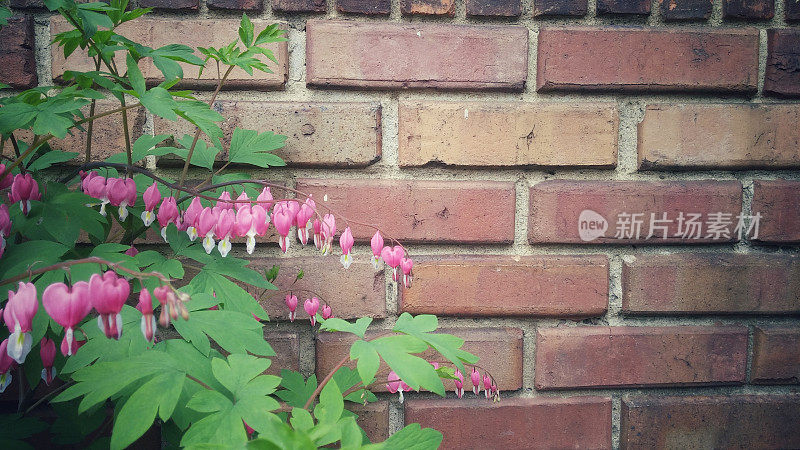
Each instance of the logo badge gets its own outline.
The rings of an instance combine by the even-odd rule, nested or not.
[[[597,212],[590,210],[584,210],[579,214],[578,227],[579,237],[585,242],[590,242],[600,237],[604,237],[608,227],[608,223],[606,219]]]

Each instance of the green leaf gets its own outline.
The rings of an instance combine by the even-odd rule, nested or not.
[[[142,105],[155,115],[171,121],[177,120],[177,116],[174,110],[176,107],[176,103],[171,94],[165,88],[156,86],[151,89],[142,95],[140,99]]]
[[[3,106],[0,110],[0,134],[7,135],[16,130],[22,128],[28,128],[37,115],[37,108],[26,103],[11,103]]]
[[[344,409],[344,405],[342,393],[334,379],[330,379],[321,392],[319,396],[319,402],[314,409],[314,417],[321,423],[334,423],[338,421],[342,414]]]
[[[365,386],[370,384],[375,377],[380,365],[380,358],[375,348],[367,341],[358,340],[352,344],[350,351],[350,359],[357,362],[357,370]]]
[[[252,46],[254,37],[254,27],[247,15],[243,13],[239,29],[239,36],[245,46],[248,47]]]
[[[417,338],[431,346],[446,358],[455,364],[462,373],[466,373],[462,362],[473,364],[479,361],[477,357],[459,348],[464,344],[464,340],[452,335],[441,333],[429,333],[435,331],[438,325],[438,321],[436,317],[432,315],[419,315],[415,317],[407,313],[403,313],[398,319],[395,325],[394,330]]]
[[[146,87],[145,80],[138,64],[130,54],[127,54],[126,59],[128,75],[128,78],[132,87],[136,92],[140,99],[145,93]]]
[[[250,381],[257,376],[265,371],[269,366],[270,360],[249,355],[233,354],[228,357],[227,361],[220,359],[216,359],[212,360],[212,372],[219,382],[228,390],[235,395]]]
[[[423,428],[418,424],[414,423],[406,426],[383,442],[380,448],[390,449],[421,450],[434,450],[439,448],[443,439],[443,435],[439,432],[431,428]]]
[[[309,430],[314,427],[314,422],[312,417],[310,413],[306,410],[295,406],[292,410],[292,416],[290,420],[291,426],[296,430],[305,432]]]
[[[351,323],[339,318],[331,318],[323,321],[320,327],[320,330],[325,331],[335,331],[351,333],[363,338],[367,329],[373,320],[368,317],[363,317],[358,319],[357,319],[355,323]]]
[[[12,246],[9,242],[2,259],[2,265],[0,271],[3,275],[3,279],[11,277],[27,271],[47,266],[59,261],[61,256],[65,254],[70,248],[57,242],[41,240],[23,242]]]
[[[406,383],[414,390],[423,388],[440,395],[444,395],[444,387],[431,364],[424,359],[410,353],[420,353],[428,349],[428,345],[423,341],[415,337],[407,335],[393,335],[378,338],[370,342],[390,368]]]
[[[279,272],[280,266],[276,265],[274,265],[269,269],[265,269],[265,277],[271,284],[275,281],[277,277]]]
[[[73,121],[69,118],[63,115],[55,113],[46,109],[39,111],[34,122],[33,129],[34,134],[43,135],[51,134],[56,137],[62,139],[66,137],[69,128],[73,125]]]
[[[302,408],[317,388],[317,380],[316,375],[311,375],[306,381],[300,373],[282,368],[281,373],[281,386],[286,389],[280,390],[275,394],[290,406]]]
[[[53,150],[46,153],[35,160],[28,166],[28,171],[34,171],[43,170],[57,164],[69,161],[76,157],[79,153],[75,152],[66,152]]]
[[[189,321],[177,321],[173,323],[177,331],[203,353],[207,355],[210,349],[210,345],[206,336],[210,337],[221,347],[231,353],[244,353],[249,352],[255,355],[264,356],[275,356],[274,350],[263,338],[262,325],[250,315],[234,311],[220,310],[207,310],[193,312]]]
[[[286,136],[280,135],[276,135],[271,132],[259,133],[253,130],[245,130],[236,128],[234,131],[229,150],[229,161],[232,163],[241,163],[254,165],[260,167],[267,168],[273,166],[284,166],[285,162],[278,156],[268,152],[278,149],[284,146]]]
[[[167,135],[162,135],[152,136],[147,134],[143,134],[132,144],[132,162],[136,163],[144,159],[155,146],[159,144],[171,136]],[[124,153],[118,153],[106,158],[105,162],[118,163],[127,163],[127,155]]]

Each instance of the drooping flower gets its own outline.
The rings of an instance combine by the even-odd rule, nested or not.
[[[233,209],[234,205],[231,201],[231,194],[227,191],[223,191],[219,197],[216,203],[215,208],[222,210],[227,209]]]
[[[298,298],[294,295],[290,293],[286,295],[285,302],[286,305],[289,310],[289,318],[292,323],[296,319],[296,310],[298,303]]]
[[[218,217],[218,211],[206,206],[200,214],[196,223],[196,230],[199,236],[203,236],[202,246],[209,255],[215,246],[214,233]]]
[[[142,288],[139,295],[139,300],[136,309],[142,313],[141,326],[141,330],[146,340],[152,343],[155,337],[156,321],[153,312],[152,299],[148,289]]]
[[[125,252],[126,255],[133,257],[135,257],[139,252],[132,244]]]
[[[273,203],[273,197],[271,191],[269,187],[264,187],[259,195],[258,195],[256,200],[258,205],[264,208],[265,212],[268,212],[271,207]]]
[[[70,352],[73,354],[82,346],[87,343],[87,340],[75,340],[71,347],[67,342],[65,338],[60,345],[60,350],[63,356],[68,356]]]
[[[23,174],[18,174],[14,177],[9,195],[10,203],[20,203],[20,208],[26,216],[30,210],[32,200],[41,200],[38,183],[32,177],[30,173]]]
[[[233,209],[225,209],[220,211],[219,217],[215,226],[215,235],[219,240],[218,249],[222,257],[226,257],[232,247],[230,242],[231,234],[234,230],[235,217],[235,213]]]
[[[401,380],[394,371],[390,371],[387,377],[388,382],[386,386],[387,386],[387,390],[391,393],[395,393],[399,392],[399,402],[403,404],[404,398],[403,392],[407,392],[411,391],[411,387]]]
[[[40,343],[40,354],[43,365],[41,376],[45,383],[45,384],[49,386],[56,375],[56,371],[53,366],[56,353],[55,342],[47,338],[43,338]]]
[[[169,326],[171,318],[177,316],[172,310],[176,309],[174,304],[176,300],[174,293],[170,287],[166,285],[162,285],[153,289],[153,294],[159,302],[161,306],[161,310],[159,322],[163,327]]]
[[[250,207],[249,198],[249,196],[244,191],[237,197],[236,201],[238,201],[234,204],[234,208],[237,212],[241,209],[245,207]]]
[[[108,180],[108,196],[110,205],[119,207],[119,216],[122,221],[126,220],[128,215],[127,206],[134,206],[137,196],[137,190],[135,182],[132,178],[114,178]]]
[[[490,397],[492,393],[492,380],[488,373],[483,374],[483,387],[485,394],[487,401]]]
[[[316,325],[316,313],[318,312],[320,304],[317,297],[312,297],[311,299],[307,299],[304,303],[304,308],[305,312],[309,315],[312,327]]]
[[[324,304],[322,308],[322,318],[326,320],[333,317],[333,314],[332,309],[328,304]]]
[[[248,254],[252,254],[255,247],[255,237],[256,233],[255,229],[256,225],[253,219],[252,209],[248,206],[237,209],[234,227],[234,231],[237,236],[246,237],[247,250]]]
[[[156,216],[153,211],[161,200],[161,195],[156,182],[147,188],[143,194],[143,199],[145,206],[145,210],[141,213],[141,218],[145,226],[150,226],[156,218]]]
[[[331,214],[326,214],[323,218],[321,229],[321,237],[323,242],[322,247],[322,254],[326,255],[330,253],[334,236],[336,231],[336,224],[335,217]]]
[[[32,329],[32,321],[38,309],[38,304],[36,287],[31,283],[27,283],[19,282],[18,290],[15,294],[12,290],[8,292],[8,301],[5,306],[3,313],[3,319],[10,333],[7,351],[9,356],[13,358],[16,362],[22,364],[25,360],[32,347],[32,337],[30,333]]]
[[[96,273],[91,276],[89,283],[89,294],[92,304],[99,314],[98,319],[98,326],[108,338],[119,339],[122,333],[122,320],[120,312],[128,297],[130,292],[130,284],[123,278],[118,277],[114,271],[109,270],[102,275]]]
[[[413,262],[411,258],[405,258],[405,257],[401,259],[400,265],[403,273],[403,283],[406,288],[411,288],[412,282],[412,274]]]
[[[464,381],[463,375],[457,367],[454,371],[454,376],[457,378],[454,380],[455,388],[455,392],[458,398],[462,398],[464,393],[463,385]]]
[[[323,244],[322,233],[322,223],[319,219],[314,219],[312,226],[314,242],[316,248],[319,250],[321,249]]]
[[[12,185],[13,181],[13,177],[10,171],[6,172],[6,168],[5,164],[0,164],[0,174],[4,174],[0,182],[0,190],[5,189]]]
[[[9,344],[9,339],[4,339],[0,345],[0,393],[4,392],[5,390],[10,384],[12,380],[12,376],[11,372],[17,363],[8,353],[7,348]]]
[[[81,281],[73,284],[71,290],[65,283],[54,283],[47,287],[42,296],[42,303],[48,315],[67,331],[61,345],[61,349],[63,356],[72,356],[79,347],[74,340],[74,329],[86,316],[92,310],[92,304],[89,295],[89,283]]]
[[[282,251],[285,253],[288,249],[290,245],[290,241],[287,237],[291,229],[293,218],[290,208],[283,202],[276,204],[273,213],[272,220],[279,235],[279,243]]]
[[[175,223],[179,216],[176,199],[171,196],[163,199],[158,211],[157,217],[159,224],[161,227],[161,235],[165,242],[167,242],[166,232],[167,230],[167,226],[171,223]]]
[[[350,254],[350,252],[354,243],[354,239],[350,228],[348,225],[342,233],[340,237],[339,243],[343,253],[340,258],[340,261],[346,270],[352,263],[352,257]]]
[[[0,206],[0,258],[4,253],[6,245],[6,237],[10,236],[12,223],[10,217],[10,213],[8,207],[4,202]]]
[[[373,253],[372,263],[374,268],[377,270],[380,268],[381,260],[381,254],[384,244],[384,240],[382,236],[379,231],[376,231],[371,240],[371,249]]]
[[[393,270],[393,281],[398,281],[398,272],[397,268],[400,264],[405,254],[404,250],[402,246],[396,245],[398,246],[391,247],[387,246],[382,249],[381,255],[385,263],[390,266]]]
[[[198,197],[194,197],[189,205],[183,214],[182,223],[192,243],[198,236],[196,225],[199,217],[203,210],[202,203]]]
[[[315,213],[316,204],[310,195],[300,207],[296,217],[298,238],[303,245],[306,245],[308,241],[308,234],[313,225],[309,222]]]
[[[292,226],[297,226],[297,214],[299,213],[300,207],[299,202],[292,200],[283,202],[289,210],[290,216],[292,220]]]
[[[106,216],[105,207],[109,202],[109,199],[107,193],[108,190],[107,179],[94,172],[90,172],[82,182],[83,189],[85,194],[101,201],[100,215]]]
[[[500,393],[498,387],[495,383],[492,383],[491,390],[492,388],[492,395],[493,399],[496,403],[500,401]]]
[[[471,381],[473,385],[473,393],[477,396],[480,390],[480,384],[481,378],[477,368],[473,367],[472,369],[471,376]]]

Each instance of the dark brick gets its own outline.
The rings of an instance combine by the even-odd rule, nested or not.
[[[36,70],[33,19],[29,16],[15,16],[8,19],[8,25],[0,28],[0,81],[18,89],[25,89],[34,87],[39,83]]]
[[[273,10],[283,12],[326,12],[326,0],[273,0],[272,6]]]
[[[253,11],[260,11],[263,6],[263,0],[208,0],[207,3],[208,7],[212,9],[238,10]]]
[[[521,5],[521,0],[466,0],[466,12],[468,16],[488,16],[511,17],[519,16],[522,12]]]
[[[389,402],[385,400],[380,400],[364,405],[348,402],[344,403],[346,408],[357,415],[357,422],[366,433],[371,442],[384,442],[389,436]]]
[[[726,18],[741,19],[772,19],[774,16],[774,0],[723,0],[723,15]]]
[[[199,7],[199,0],[140,0],[139,3],[141,7],[151,7],[156,9],[169,10],[197,10]]]
[[[800,21],[800,1],[794,0],[784,0],[784,15],[786,21]]]
[[[277,355],[270,358],[271,362],[270,366],[266,372],[267,374],[280,375],[281,368],[295,371],[299,371],[299,337],[297,333],[293,332],[269,331],[264,331],[264,339],[271,345]]]
[[[789,243],[800,243],[800,207],[800,182],[783,180],[754,180],[753,185],[754,190],[751,209],[753,215],[761,214],[758,237],[754,240],[766,243],[784,244]]]
[[[641,15],[646,15],[650,13],[650,0],[597,0],[597,14],[601,15],[606,14],[618,14]]]
[[[391,5],[391,0],[337,0],[337,10],[344,13],[375,15],[387,15],[390,13]]]
[[[712,0],[659,0],[661,17],[666,21],[681,20],[705,20],[710,17],[712,9]]]
[[[800,383],[800,338],[800,329],[793,327],[755,327],[753,341],[753,358],[751,378],[753,383],[764,384],[795,384]]]
[[[411,14],[426,15],[439,15],[454,16],[455,10],[455,0],[401,0],[400,5],[402,14],[407,15]]]
[[[587,12],[588,7],[587,0],[534,0],[533,5],[533,15],[537,17],[542,16],[584,16]]]
[[[777,95],[795,97],[800,96],[800,30],[794,29],[769,29],[767,33],[767,57],[764,87],[764,92]]]

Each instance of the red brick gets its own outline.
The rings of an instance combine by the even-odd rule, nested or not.
[[[660,10],[661,17],[666,21],[687,20],[707,20],[711,15],[713,1],[707,0],[659,0]]]
[[[247,288],[256,298],[260,298],[260,302],[272,320],[288,320],[288,310],[284,303],[285,296],[290,290],[301,300],[297,315],[299,320],[306,321],[308,316],[302,309],[303,300],[317,295],[323,303],[328,301],[337,317],[348,319],[366,316],[377,318],[386,317],[385,284],[383,271],[375,271],[370,262],[357,260],[346,270],[332,257],[294,257],[290,258],[274,258],[254,259],[249,266],[260,272],[276,264],[280,266],[279,275],[274,283],[281,291],[267,291],[265,295],[261,296],[262,289]],[[301,268],[305,274],[302,279],[294,282],[296,276]]]
[[[784,16],[786,21],[789,22],[800,21],[800,3],[795,0],[784,0]]]
[[[167,10],[197,10],[199,7],[199,0],[140,0],[139,3],[140,7],[152,7],[156,9]]]
[[[758,32],[754,29],[704,30],[679,30],[629,29],[590,27],[543,27],[538,34],[537,91],[573,90],[594,91],[600,90],[665,92],[674,91],[755,92],[757,87]]]
[[[364,405],[347,402],[345,404],[346,408],[357,415],[357,422],[365,432],[372,443],[385,441],[389,436],[389,402],[386,400],[380,400]]]
[[[658,327],[586,327],[537,328],[535,372],[535,387],[540,390],[579,388],[737,384],[744,382],[746,370],[748,330],[744,327],[698,327],[692,326]]]
[[[795,384],[800,383],[800,338],[800,330],[795,327],[756,327],[754,333],[754,342],[751,378],[752,382],[762,384]]]
[[[405,407],[405,424],[419,423],[424,427],[431,427],[443,433],[444,437],[441,447],[446,449],[463,448],[492,448],[521,449],[544,448],[611,448],[611,399],[607,397],[588,397],[540,398],[509,398],[495,404],[479,399],[420,400],[414,399],[408,400]]]
[[[142,18],[122,25],[116,30],[123,36],[154,48],[173,43],[177,40],[182,44],[194,47],[200,46],[224,46],[237,37],[240,19],[217,19],[211,20],[189,19],[175,20]],[[231,73],[225,86],[229,88],[282,88],[288,76],[288,47],[286,41],[265,46],[274,52],[278,65],[263,57],[263,61],[274,71],[271,75],[256,70],[252,76],[238,68]],[[58,80],[65,70],[94,70],[94,64],[89,57],[79,52],[74,53],[68,60],[64,60],[63,49],[53,45],[51,52],[53,77]],[[204,70],[202,76],[198,77],[199,67],[183,64],[185,77],[182,86],[204,88],[215,88],[217,83],[216,69]],[[162,80],[161,72],[153,65],[150,59],[145,59],[140,64],[140,68],[150,84],[156,84]],[[65,20],[54,16],[51,20],[51,35],[71,29]],[[260,31],[272,22],[253,19],[256,32]],[[116,60],[118,66],[126,67],[120,51]]]
[[[721,253],[695,254],[682,253],[669,255],[639,255],[623,264],[623,311],[636,314],[659,314],[753,313],[776,314],[800,314],[800,259],[795,255],[761,254],[725,254]]]
[[[295,371],[299,371],[299,335],[294,332],[270,331],[265,330],[264,335],[265,340],[271,345],[277,355],[271,358],[271,364],[266,373],[276,375],[280,375],[281,368]]]
[[[16,89],[26,89],[34,87],[38,84],[38,79],[35,60],[34,25],[33,19],[28,15],[10,17],[7,25],[0,28],[0,80]]]
[[[214,108],[227,119],[220,125],[224,133],[223,148],[228,148],[234,129],[239,128],[250,129],[262,132],[270,131],[287,136],[284,147],[272,153],[281,156],[290,166],[365,167],[381,158],[381,105],[376,103],[306,103],[221,100],[214,103]],[[178,136],[194,133],[195,128],[186,121],[170,121],[155,116],[154,125],[156,134],[172,134]],[[220,161],[227,159],[227,151],[219,156]]]
[[[452,334],[466,340],[463,349],[474,354],[480,358],[478,364],[492,375],[501,391],[516,390],[522,388],[523,342],[523,332],[517,328],[462,328],[454,329],[442,328],[439,332]],[[316,359],[316,372],[318,380],[327,375],[349,351],[351,343],[355,341],[355,336],[338,333],[322,333],[317,336]],[[371,390],[386,393],[386,381],[389,371],[388,367],[383,361],[376,377],[377,382]],[[419,355],[430,361],[446,361],[441,355],[431,349]],[[454,388],[453,382],[445,381],[445,388],[451,392]],[[378,332],[366,334],[368,339],[380,336]],[[467,379],[465,390],[471,390],[472,386]]]
[[[207,0],[207,4],[210,9],[238,10],[255,11],[259,11],[263,8],[262,1],[264,0]]]
[[[646,0],[597,0],[597,11],[598,15],[609,14],[646,15],[650,14],[650,1]]]
[[[402,290],[401,309],[415,314],[428,313],[440,315],[475,316],[543,316],[572,317],[599,316],[606,312],[608,300],[608,261],[605,255],[581,256],[556,256],[512,257],[492,256],[415,258],[413,288]],[[527,286],[522,291],[518,286]]]
[[[523,90],[527,75],[527,29],[519,26],[492,26],[448,25],[428,23],[410,24],[343,22],[326,20],[309,20],[307,24],[306,56],[307,84],[315,86],[333,86],[363,88],[414,88]]]
[[[723,10],[723,17],[727,18],[742,19],[772,19],[774,16],[774,0],[725,0],[722,2]]]
[[[546,16],[584,16],[587,12],[588,7],[586,0],[533,0],[533,14],[535,17]]]
[[[478,181],[389,180],[370,180],[298,179],[296,189],[307,194],[313,194],[318,206],[323,205],[346,217],[379,227],[384,235],[407,242],[511,243],[514,237],[515,191],[512,182]],[[376,231],[372,228],[352,223],[352,231],[355,238],[362,241],[370,239]],[[337,229],[343,229],[345,225],[343,219],[337,217]],[[320,201],[327,195],[328,202]]]
[[[767,33],[767,57],[764,87],[764,92],[775,95],[793,97],[800,96],[800,30],[792,29],[769,29]]]
[[[510,17],[520,16],[522,9],[521,0],[466,0],[466,12],[468,16],[487,16]]]
[[[420,166],[432,163],[436,164],[474,166],[505,166],[526,165],[549,166],[595,166],[612,167],[616,165],[619,118],[616,105],[608,103],[570,104],[561,102],[521,104],[506,102],[401,102],[399,109],[399,165],[404,166]]]
[[[337,10],[344,13],[362,14],[371,15],[388,15],[391,9],[391,0],[337,0]]]
[[[796,181],[776,180],[754,180],[753,185],[754,190],[751,208],[751,215],[761,214],[758,237],[753,240],[765,243],[800,243],[800,210],[797,206],[800,202],[800,182]]]
[[[674,181],[664,182],[552,180],[538,183],[530,188],[529,231],[529,242],[534,243],[617,243],[621,244],[642,243],[656,244],[671,243],[719,243],[736,241],[736,217],[741,213],[742,191],[741,183],[737,181]],[[607,231],[595,239],[584,241],[579,234],[579,226],[587,227],[588,221],[578,221],[584,211],[592,217],[596,213],[607,221]],[[730,214],[729,238],[721,234],[719,239],[713,239],[716,235],[709,236],[707,223],[712,213]],[[687,234],[685,238],[681,237],[690,228],[684,225],[680,235],[677,218],[681,212],[686,219],[691,214],[703,214],[698,220],[701,224],[701,238],[693,239],[695,233]],[[635,218],[642,221],[639,237],[628,228],[623,238],[616,238],[618,226],[626,220],[632,222],[632,214],[644,214]],[[658,229],[660,225],[656,223],[655,233],[649,240],[651,217],[660,220],[665,212],[672,223],[667,226],[667,239],[662,239],[664,233]],[[629,214],[620,219],[620,214]]]
[[[625,398],[622,403],[620,445],[621,449],[636,448],[800,448],[800,427],[795,426],[800,420],[800,395],[728,395],[708,397],[643,397]]]
[[[272,0],[272,7],[274,11],[285,12],[326,12],[326,0]]]
[[[644,119],[638,126],[639,166],[644,169],[679,168],[739,169],[791,167],[800,166],[800,129],[796,126],[800,121],[800,105],[784,104],[652,104],[647,106]]]
[[[454,16],[455,10],[455,0],[400,0],[400,6],[402,14],[407,15],[411,14],[428,15],[439,15]]]

